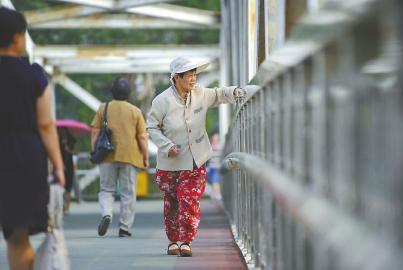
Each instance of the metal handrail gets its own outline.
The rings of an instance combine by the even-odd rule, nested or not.
[[[305,18],[296,29],[288,42],[261,65],[257,74],[250,83],[260,88],[238,106],[226,138],[224,167],[231,170],[223,175],[223,204],[229,216],[235,238],[250,267],[274,270],[322,270],[401,269],[403,254],[403,197],[401,193],[403,169],[403,121],[402,66],[401,62],[403,41],[401,33],[403,2],[396,0],[331,1],[319,13]]]
[[[325,245],[339,252],[340,258],[339,264],[342,269],[373,269],[374,264],[378,269],[399,269],[403,264],[403,251],[402,247],[397,245],[393,239],[388,239],[382,235],[379,235],[366,224],[353,216],[349,215],[337,208],[324,197],[320,196],[298,184],[290,180],[290,176],[277,168],[269,164],[264,160],[253,155],[238,152],[229,154],[223,161],[224,168],[228,170],[234,170],[243,169],[250,173],[254,180],[261,182],[262,186],[272,194],[278,204],[316,236],[321,238]],[[382,253],[374,252],[374,250],[382,250]]]

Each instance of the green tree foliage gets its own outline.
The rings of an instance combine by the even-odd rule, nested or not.
[[[173,1],[169,3],[173,4],[182,5],[184,6],[203,9],[210,10],[218,12],[220,11],[220,0],[186,0],[184,1]],[[49,7],[61,4],[54,1],[38,0],[12,0],[12,2],[17,9],[23,11],[36,9]]]
[[[39,0],[32,0],[28,1],[24,0],[11,0],[17,10],[22,11],[37,9],[49,7],[56,5],[58,4],[55,2]]]
[[[137,44],[135,45],[156,44],[217,44],[219,40],[218,30],[213,29],[199,30],[171,30],[167,29],[161,30],[132,30],[124,29],[120,30],[112,29],[98,29],[95,31],[90,29],[74,30],[67,29],[62,31],[51,30],[46,29],[44,30],[30,30],[30,33],[37,44],[48,44],[52,45],[59,44],[93,44],[112,45],[117,44],[126,45]]]

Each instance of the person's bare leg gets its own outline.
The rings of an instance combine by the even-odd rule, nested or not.
[[[15,229],[12,234],[7,240],[8,254],[8,258],[10,270],[30,270],[33,268],[33,264],[35,256],[35,254],[30,244],[27,230],[21,229]]]

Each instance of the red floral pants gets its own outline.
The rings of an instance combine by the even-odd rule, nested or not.
[[[170,241],[175,242],[191,242],[195,238],[200,220],[200,201],[204,192],[206,183],[206,173],[205,164],[199,168],[193,170],[177,171],[173,171],[157,170],[155,177],[155,181],[159,188],[164,194],[164,222],[167,236]]]

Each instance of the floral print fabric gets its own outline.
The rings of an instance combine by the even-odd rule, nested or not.
[[[192,242],[196,235],[198,226],[200,221],[200,204],[199,202],[204,192],[206,183],[206,171],[205,164],[199,168],[191,170],[177,171],[173,171],[157,170],[155,177],[155,181],[160,190],[164,193],[164,222],[167,236],[170,241],[175,242]]]

